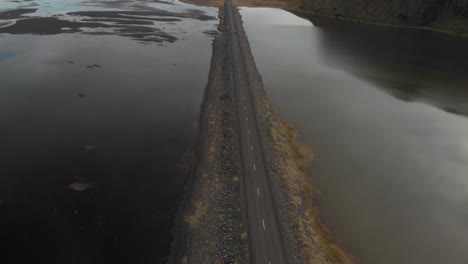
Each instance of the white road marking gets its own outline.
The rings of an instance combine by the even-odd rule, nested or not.
[[[250,148],[252,152],[253,150],[253,148],[251,144]]]
[[[246,117],[247,122],[248,121],[248,117]]]
[[[245,111],[246,110],[246,106],[244,106]]]
[[[259,189],[257,186],[257,192],[258,196],[260,196]]]
[[[264,219],[262,219],[263,228],[265,231],[265,224]]]
[[[245,100],[245,97],[243,97],[243,100]]]
[[[248,133],[250,136],[250,130],[249,128]]]
[[[256,165],[254,163],[253,166],[254,172],[256,169]]]

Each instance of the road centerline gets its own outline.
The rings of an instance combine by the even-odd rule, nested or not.
[[[249,252],[250,263],[269,263],[272,258],[276,259],[278,263],[291,263],[287,259],[285,249],[283,245],[280,228],[277,223],[277,217],[273,200],[274,199],[269,186],[268,172],[261,142],[261,134],[257,123],[259,118],[256,108],[255,98],[252,85],[256,84],[257,80],[251,80],[250,72],[253,67],[244,52],[250,53],[250,49],[245,45],[245,38],[242,27],[242,22],[239,15],[233,6],[231,0],[226,0],[227,30],[231,32],[228,47],[230,47],[231,59],[231,66],[230,68],[233,72],[233,85],[236,98],[242,98],[242,100],[236,100],[236,105],[239,130],[239,141],[241,154],[240,154],[244,169],[243,173],[245,189],[243,193],[246,199],[245,213],[247,217],[247,229],[250,245]],[[269,224],[269,232],[265,232],[258,228],[259,223],[258,219],[262,219],[262,226],[264,231],[266,230],[266,224]],[[255,186],[258,198],[254,198]],[[260,198],[260,188],[262,188],[262,195]],[[244,112],[242,109],[242,101],[244,104]],[[257,164],[260,166],[258,171],[256,170]],[[246,135],[244,129],[247,129],[248,135]],[[257,146],[253,152],[253,145]],[[247,112],[247,103],[250,107]],[[265,218],[267,218],[268,223],[265,223]],[[250,145],[250,153],[248,150]]]

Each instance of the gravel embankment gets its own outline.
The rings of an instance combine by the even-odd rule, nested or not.
[[[196,153],[196,167],[177,225],[179,227],[170,263],[248,263],[247,235],[244,231],[240,208],[241,202],[239,184],[241,167],[238,139],[236,131],[236,115],[233,89],[230,85],[227,62],[227,39],[223,16],[223,8],[220,8],[220,20],[219,33],[214,40],[210,74],[205,96],[201,111],[199,138]],[[336,263],[352,263],[352,259],[334,243],[326,229],[320,222],[317,210],[312,202],[313,189],[304,172],[305,163],[313,157],[295,142],[295,130],[279,119],[274,112],[263,86],[262,79],[256,67],[245,32],[241,31],[238,35],[252,95],[256,102],[255,110],[258,117],[259,129],[262,136],[261,143],[267,166],[267,172],[271,182],[281,230],[288,252],[293,255],[295,263],[331,264]],[[235,16],[241,16],[236,9]]]
[[[325,227],[320,221],[317,208],[313,205],[313,188],[305,172],[305,163],[312,160],[312,154],[296,142],[296,131],[277,117],[268,99],[261,76],[258,71],[245,32],[238,32],[241,47],[243,54],[252,95],[257,104],[256,109],[263,150],[268,168],[268,175],[271,182],[280,224],[288,251],[294,256],[295,263],[312,263],[316,264],[329,263],[352,263],[352,259],[334,243]],[[240,17],[240,13],[236,10],[235,15]]]
[[[247,246],[246,235],[243,230],[240,208],[239,174],[240,170],[239,154],[236,131],[236,117],[233,99],[234,95],[227,75],[226,38],[222,9],[220,9],[220,24],[218,28],[220,32],[213,42],[213,50],[209,80],[201,110],[200,125],[196,155],[196,169],[189,185],[184,204],[179,215],[177,232],[170,263],[245,263],[247,252]]]

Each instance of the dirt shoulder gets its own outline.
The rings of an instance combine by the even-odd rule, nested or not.
[[[209,80],[201,110],[200,125],[196,155],[196,168],[188,188],[185,199],[176,224],[178,228],[171,256],[170,263],[245,263],[247,248],[246,235],[243,230],[240,208],[240,197],[239,182],[240,166],[238,144],[238,139],[235,132],[236,127],[234,95],[226,74],[227,70],[226,41],[223,14],[220,9],[220,17],[219,34],[214,38]]]
[[[220,8],[220,20],[219,33],[213,42],[213,51],[209,79],[201,111],[200,126],[196,155],[196,168],[177,223],[178,228],[170,263],[248,263],[248,235],[245,231],[241,212],[240,173],[241,169],[239,157],[236,116],[233,88],[228,78],[227,39],[222,8]],[[334,243],[326,229],[320,222],[317,209],[313,204],[313,189],[304,171],[305,164],[310,156],[295,142],[295,131],[277,117],[269,101],[262,83],[262,79],[256,67],[245,32],[238,32],[242,53],[247,71],[247,76],[253,97],[257,103],[256,108],[267,167],[268,176],[272,185],[281,230],[287,249],[294,257],[294,263],[352,263],[352,259]],[[236,10],[235,15],[241,17]]]
[[[352,263],[352,259],[334,243],[325,227],[320,221],[317,208],[313,205],[313,188],[305,172],[305,165],[311,161],[312,155],[296,142],[296,131],[278,118],[273,109],[264,88],[262,78],[257,69],[245,32],[238,32],[241,47],[243,54],[250,86],[257,104],[256,109],[264,152],[268,173],[275,197],[275,204],[279,213],[280,226],[282,230],[288,250],[294,254],[296,263],[312,263],[316,264],[329,263]],[[236,10],[235,15],[239,17],[241,22],[240,14]]]

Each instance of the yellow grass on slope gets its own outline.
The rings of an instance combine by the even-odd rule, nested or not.
[[[305,164],[312,161],[313,155],[305,148],[300,146],[296,141],[296,131],[284,122],[280,121],[275,117],[270,128],[271,141],[274,142],[272,159],[279,176],[281,185],[285,187],[287,196],[289,200],[290,208],[290,212],[293,216],[295,222],[294,224],[295,234],[300,242],[303,258],[306,263],[317,264],[353,263],[352,258],[348,255],[335,244],[326,228],[320,221],[318,211],[314,206],[312,201],[314,192],[313,188],[305,173]]]

